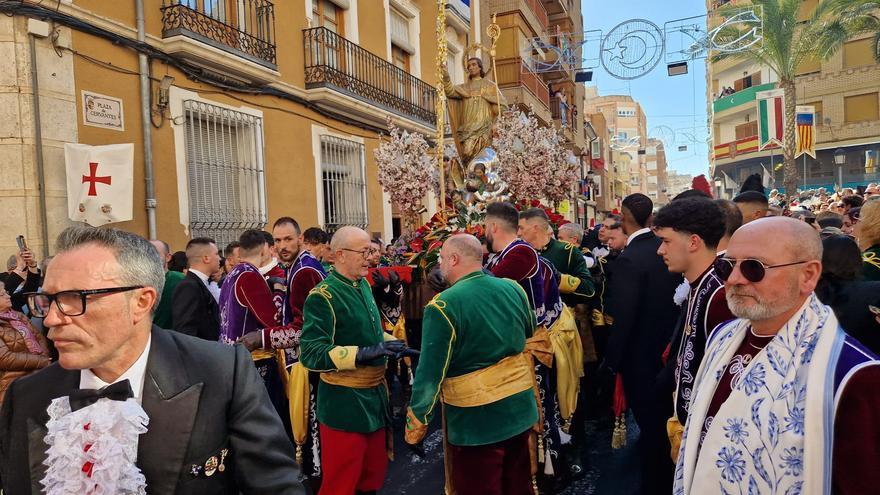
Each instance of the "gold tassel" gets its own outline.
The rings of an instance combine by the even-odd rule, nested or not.
[[[537,437],[538,439],[538,463],[542,465],[545,461],[544,456],[543,437],[543,433],[539,433]]]
[[[303,456],[302,445],[297,444],[296,446],[295,459],[297,464],[301,466],[302,466],[303,462]]]
[[[622,414],[616,418],[611,443],[612,449],[619,449],[627,445],[627,439],[625,416],[626,415]]]
[[[539,495],[539,492],[536,475],[532,475],[531,479],[533,492],[534,495]]]
[[[562,425],[561,426],[562,431],[567,434],[569,434],[571,426],[572,426],[572,418],[571,418],[564,420]]]

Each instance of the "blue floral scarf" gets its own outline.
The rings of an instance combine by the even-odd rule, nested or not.
[[[706,357],[697,374],[691,408],[684,432],[675,475],[674,494],[775,494],[786,495],[830,493],[831,470],[830,466],[833,426],[833,374],[844,336],[831,309],[811,295],[771,342],[750,361],[727,400],[720,408],[700,445],[700,438],[707,412],[720,379],[750,328],[748,320],[736,320],[717,330],[707,345]]]

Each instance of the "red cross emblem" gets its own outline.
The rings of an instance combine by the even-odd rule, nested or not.
[[[96,176],[96,170],[99,164],[95,162],[89,162],[90,173],[88,176],[84,175],[82,177],[82,183],[89,183],[89,187],[88,196],[97,196],[96,183],[102,183],[107,185],[111,185],[111,176],[102,176],[100,177]]]

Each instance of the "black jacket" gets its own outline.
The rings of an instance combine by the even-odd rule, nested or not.
[[[646,385],[653,382],[662,367],[661,357],[670,339],[678,318],[680,309],[673,301],[675,289],[683,280],[682,275],[670,273],[662,259],[657,253],[661,241],[651,231],[635,237],[610,267],[611,275],[608,290],[608,312],[614,318],[605,363],[612,370],[622,372],[625,380],[634,380]]]
[[[174,291],[172,305],[172,320],[176,331],[211,341],[219,341],[220,325],[219,307],[213,296],[199,277],[192,272],[188,272],[185,277],[178,285]]]
[[[148,431],[139,437],[137,464],[145,476],[148,494],[303,494],[303,487],[298,481],[299,468],[295,465],[293,448],[269,399],[248,352],[241,346],[230,347],[219,343],[210,343],[153,326],[141,403],[149,418]],[[7,393],[0,417],[0,470],[6,495],[42,494],[40,482],[47,469],[42,463],[48,446],[44,442],[48,418],[47,409],[52,399],[64,396],[79,388],[80,370],[64,370],[56,363],[40,371],[15,381]],[[219,459],[223,448],[228,449],[224,469],[207,476],[204,470],[193,475],[193,466],[203,466],[212,457]]]
[[[880,354],[880,326],[875,317],[868,309],[869,305],[880,307],[880,281],[860,281],[830,282],[823,281],[816,287],[816,296],[825,304],[831,306],[843,329],[876,354]]]

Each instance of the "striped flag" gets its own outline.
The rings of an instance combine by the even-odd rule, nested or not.
[[[762,150],[773,143],[783,146],[784,140],[784,91],[781,89],[757,92],[756,97],[758,108],[759,142],[759,149]]]
[[[805,153],[816,159],[815,146],[815,108],[812,106],[796,106],[796,128],[797,144],[795,158],[799,157]]]

